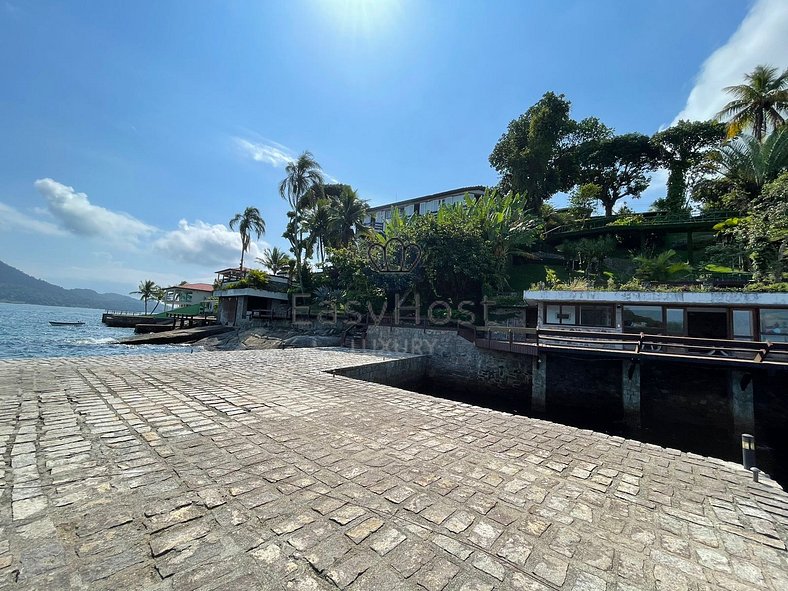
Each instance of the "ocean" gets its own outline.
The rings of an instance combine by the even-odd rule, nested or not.
[[[134,335],[133,328],[111,328],[100,323],[103,310],[95,309],[0,303],[0,358],[62,357],[108,355],[122,355],[159,354],[171,352],[183,352],[187,346],[171,345],[119,345],[118,340]],[[85,325],[77,327],[49,325],[49,320],[70,322],[83,321]]]

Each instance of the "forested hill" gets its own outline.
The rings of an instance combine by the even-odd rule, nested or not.
[[[20,303],[44,305],[138,311],[143,309],[142,302],[128,296],[112,293],[101,294],[89,289],[66,289],[32,277],[0,261],[0,302]]]

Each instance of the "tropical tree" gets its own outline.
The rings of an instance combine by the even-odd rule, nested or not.
[[[243,270],[244,255],[248,250],[250,246],[252,234],[255,234],[258,239],[265,234],[266,225],[259,211],[256,207],[247,207],[243,213],[238,213],[230,220],[229,224],[231,229],[235,229],[237,227],[241,237],[242,251],[240,262],[240,269]]]
[[[584,221],[593,215],[595,207],[601,193],[601,187],[592,183],[588,183],[576,187],[569,197],[569,211],[574,219],[578,221]]]
[[[720,150],[717,159],[717,168],[721,175],[730,181],[736,189],[743,194],[743,201],[759,197],[765,184],[775,179],[784,171],[788,169],[788,126],[783,126],[773,132],[761,143],[755,136],[741,136],[731,141]]]
[[[301,212],[304,208],[306,198],[317,198],[317,191],[313,188],[323,184],[323,177],[321,168],[310,151],[305,151],[295,160],[286,164],[286,177],[280,182],[279,189],[280,196],[287,201],[293,214],[292,219],[293,226],[286,231],[284,237],[290,240],[292,250],[296,260],[296,271],[299,283],[301,285],[301,274],[304,249],[303,241],[304,237],[303,221]]]
[[[785,123],[785,113],[788,109],[788,68],[781,73],[777,68],[759,64],[751,73],[745,75],[746,83],[727,87],[723,90],[735,97],[715,116],[719,120],[728,120],[728,138],[736,137],[743,129],[752,129],[752,134],[758,142],[762,141],[770,125],[775,130]]]
[[[267,248],[263,251],[263,256],[255,259],[270,271],[273,275],[277,275],[284,271],[288,270],[291,261],[291,257],[288,254],[277,247]]]
[[[572,147],[576,142],[573,137],[578,125],[569,115],[571,103],[562,94],[558,95],[547,91],[539,101],[518,118],[510,122],[506,131],[498,141],[489,157],[490,164],[501,176],[498,188],[503,193],[512,192],[527,195],[527,208],[538,212],[543,202],[559,191],[567,190],[575,183],[572,177],[573,166]]]
[[[730,246],[737,246],[744,250],[751,264],[755,280],[782,283],[784,275],[783,269],[785,260],[788,255],[788,171],[765,185],[760,196],[752,200],[749,215],[742,217],[728,219],[714,227],[721,235],[730,241]]]
[[[151,280],[145,280],[140,282],[137,290],[129,293],[132,295],[139,295],[141,300],[144,302],[145,315],[148,313],[148,300],[155,299],[159,289],[155,282]]]
[[[316,244],[321,264],[325,259],[325,251],[326,247],[333,246],[335,234],[334,233],[334,217],[333,204],[329,199],[323,198],[317,201],[312,209],[305,212],[305,217],[304,221],[305,225]]]
[[[613,215],[613,208],[617,201],[628,196],[637,199],[649,184],[650,178],[646,174],[657,166],[658,152],[647,136],[637,133],[631,133],[584,142],[577,150],[577,160],[579,168],[578,178],[581,184],[593,184],[599,187],[598,199],[605,209],[605,215],[609,216]]]
[[[692,179],[699,180],[699,173],[705,172],[705,164],[710,153],[720,147],[725,137],[725,124],[713,121],[689,121],[681,120],[676,124],[655,134],[651,139],[657,151],[657,159],[660,165],[669,170],[666,198],[656,200],[654,204],[655,209],[677,212],[689,210],[687,188],[695,185]]]
[[[658,282],[667,281],[681,274],[686,274],[692,271],[692,267],[686,262],[679,262],[675,261],[676,251],[671,249],[653,256],[641,255],[632,258],[637,266],[635,273],[636,278],[647,281],[654,281]]]
[[[367,202],[359,198],[357,192],[349,186],[345,186],[339,196],[332,203],[331,234],[335,237],[337,246],[346,246],[353,240],[363,223],[368,208]]]
[[[166,292],[162,287],[156,286],[151,299],[155,300],[156,303],[151,313],[155,313],[156,310],[161,303],[165,303],[164,309],[166,312],[166,304],[165,300],[166,296]]]

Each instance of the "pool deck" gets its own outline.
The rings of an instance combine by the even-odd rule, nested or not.
[[[122,357],[0,361],[0,440],[4,451],[0,501],[0,589],[146,589],[431,590],[714,590],[788,589],[788,496],[771,481],[754,484],[749,474],[737,465],[605,435],[331,375],[327,370],[406,356],[331,349],[296,349]]]

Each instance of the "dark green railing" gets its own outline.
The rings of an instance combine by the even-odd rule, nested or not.
[[[620,229],[642,229],[671,225],[717,224],[740,214],[729,211],[721,211],[699,214],[694,216],[683,213],[649,212],[611,216],[594,217],[583,221],[567,224],[550,229],[545,234],[553,236],[568,233],[605,228]],[[625,220],[632,217],[632,223],[622,224],[616,224],[616,220]]]

